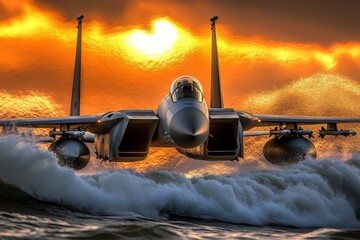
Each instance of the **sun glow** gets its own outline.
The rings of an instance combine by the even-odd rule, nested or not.
[[[41,29],[49,29],[53,23],[50,20],[49,16],[35,9],[29,5],[25,5],[24,8],[25,13],[22,17],[11,20],[0,26],[0,37],[20,37],[18,36],[27,37],[31,37],[37,32]]]
[[[178,39],[179,35],[178,31],[172,23],[167,20],[163,19],[158,19],[153,22],[153,31],[152,33],[142,30],[136,29],[131,32],[126,39],[129,47],[135,51],[138,51],[140,54],[149,56],[160,55],[172,49],[172,48]]]
[[[123,45],[121,48],[127,61],[133,63],[137,64],[138,67],[149,70],[157,70],[169,67],[173,64],[181,62],[187,54],[189,54],[199,44],[199,40],[194,38],[192,34],[174,23],[169,18],[157,18],[152,21],[151,26],[151,30],[149,31],[137,28],[121,33],[117,39]]]

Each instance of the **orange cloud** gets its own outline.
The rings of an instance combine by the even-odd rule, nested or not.
[[[14,92],[10,93],[5,90],[0,90],[0,103],[1,107],[0,112],[0,118],[20,118],[43,117],[55,117],[64,116],[64,112],[61,110],[61,106],[57,103],[50,97],[43,93],[35,91],[18,92]]]
[[[206,31],[189,30],[181,23],[175,22],[169,16],[155,18],[146,25],[109,26],[105,22],[84,20],[83,31],[83,114],[87,114],[123,108],[155,108],[163,96],[167,94],[169,85],[177,76],[185,74],[195,75],[204,84],[206,99],[209,100],[210,44],[210,31],[206,21]],[[76,21],[65,21],[62,15],[54,10],[48,12],[29,1],[15,2],[1,1],[8,11],[18,8],[20,13],[0,23],[0,50],[2,54],[0,65],[1,85],[8,90],[22,90],[37,89],[48,94],[64,104],[64,112],[68,109],[69,98],[72,78],[76,36]],[[229,27],[219,23],[218,28],[218,35],[220,63],[225,102],[233,104],[242,100],[244,95],[254,91],[265,90],[316,72],[330,72],[334,73],[355,72],[356,64],[351,69],[344,66],[344,61],[359,61],[360,44],[356,42],[340,43],[327,47],[314,44],[274,41],[260,37],[247,37],[235,35],[229,31]],[[112,102],[110,106],[93,104],[101,102]]]

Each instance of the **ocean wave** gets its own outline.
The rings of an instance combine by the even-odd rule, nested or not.
[[[87,175],[79,175],[71,169],[59,167],[55,156],[51,153],[42,149],[34,143],[26,142],[15,136],[0,137],[0,180],[7,184],[17,187],[37,199],[44,201],[48,201],[70,207],[78,211],[99,215],[130,216],[139,215],[145,217],[164,219],[171,215],[204,219],[209,219],[233,223],[256,225],[273,225],[304,227],[360,227],[360,156],[346,161],[334,159],[306,160],[298,164],[287,167],[267,170],[257,170],[222,176],[212,176],[189,178],[173,172],[163,171],[140,173],[128,170],[118,170]]]

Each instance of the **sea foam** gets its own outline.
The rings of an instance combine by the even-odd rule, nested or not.
[[[119,215],[124,216],[137,215],[153,218],[165,218],[170,215],[216,220],[240,224],[263,225],[275,224],[285,226],[308,227],[360,227],[360,157],[345,161],[334,159],[312,160],[306,160],[301,163],[284,168],[252,171],[224,176],[211,176],[192,178],[188,179],[182,175],[173,172],[165,171],[142,173],[126,170],[119,170],[88,175],[79,175],[70,169],[57,166],[57,160],[53,154],[42,149],[33,143],[24,141],[16,136],[0,137],[0,180],[8,184],[18,187],[23,191],[40,200],[49,201],[67,206],[77,210],[96,215]]]

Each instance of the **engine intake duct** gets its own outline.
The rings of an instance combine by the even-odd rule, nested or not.
[[[105,160],[124,162],[128,162],[142,160],[146,158],[151,141],[152,138],[157,125],[158,119],[153,111],[141,110],[134,111],[122,111],[121,113],[123,117],[120,122],[111,128],[110,131],[105,134],[99,134],[95,135],[95,144],[96,154],[98,158]]]
[[[211,159],[219,159],[223,160],[228,159],[235,159],[239,154],[240,149],[240,145],[238,137],[238,132],[240,127],[239,118],[235,111],[232,109],[210,109],[210,116],[209,137],[206,143],[206,155]]]

